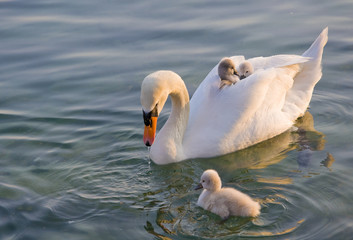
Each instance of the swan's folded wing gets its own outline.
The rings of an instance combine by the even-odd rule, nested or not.
[[[279,121],[276,114],[280,111],[281,106],[278,106],[278,100],[283,105],[285,93],[288,89],[286,85],[291,84],[289,83],[283,83],[283,86],[278,83],[284,75],[276,68],[269,68],[271,69],[260,70],[255,73],[241,82],[233,92],[238,96],[232,106],[237,110],[231,109],[223,109],[228,118],[232,120],[232,124],[230,124],[229,128],[220,139],[222,139],[220,146],[222,152],[230,152],[247,147],[261,141],[267,137],[269,133],[273,132],[272,126]],[[284,81],[290,82],[292,78],[288,78]],[[286,127],[289,123],[285,123]]]
[[[219,90],[218,85],[210,89],[206,98],[197,105],[191,107],[199,110],[193,121],[189,123],[184,138],[184,147],[190,157],[207,157],[219,155],[240,149],[251,145],[253,139],[252,134],[257,130],[253,128],[255,123],[254,115],[256,119],[260,116],[255,116],[261,109],[272,83],[276,78],[276,71],[273,67],[272,69],[260,70],[246,79],[246,81],[241,81],[236,84],[226,88]],[[191,101],[191,105],[197,103]]]
[[[189,125],[194,125],[195,121],[196,123],[200,117],[200,112],[202,112],[207,111],[207,107],[208,103],[211,99],[210,94],[212,90],[219,90],[220,80],[218,73],[218,63],[208,74],[205,79],[204,79],[196,90],[191,98],[190,102],[190,106]],[[236,66],[245,60],[244,56],[234,56],[230,58],[235,62]]]
[[[311,59],[310,57],[306,57],[295,55],[273,55],[275,56],[265,57],[261,57],[251,58],[246,61],[248,61],[252,64],[255,70],[260,69],[265,69],[274,67],[274,68],[287,66],[295,64],[305,63]]]

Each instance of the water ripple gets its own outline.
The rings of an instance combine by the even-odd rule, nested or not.
[[[351,2],[346,0],[310,2],[304,0],[287,2],[274,1],[254,4],[245,1],[233,3],[218,1],[205,3],[185,1],[107,1],[101,2],[89,0],[81,1],[49,0],[14,1],[0,0],[0,88],[0,239],[220,239],[258,238],[263,239],[350,239],[353,233],[351,201],[353,197],[351,168],[352,164],[352,63]],[[166,166],[156,166],[148,157],[148,150],[142,143],[143,126],[140,101],[140,85],[143,78],[151,72],[160,69],[170,69],[182,75],[191,94],[212,67],[224,56],[243,54],[248,57],[286,53],[297,54],[306,50],[318,31],[329,25],[329,40],[324,53],[322,78],[315,88],[310,110],[312,116],[301,118],[296,124],[298,128],[242,151],[211,159],[196,159]],[[250,195],[262,205],[261,215],[255,219],[234,217],[222,223],[220,218],[196,205],[199,194],[193,188],[203,171],[214,167],[220,174],[225,186],[234,187]],[[165,122],[172,106],[168,102],[160,117],[160,125]],[[301,27],[283,31],[293,25]]]

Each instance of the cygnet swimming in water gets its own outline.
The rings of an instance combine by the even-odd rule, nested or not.
[[[225,86],[234,84],[240,80],[241,80],[247,77],[253,73],[254,71],[252,64],[250,62],[246,61],[242,63],[238,66],[238,72],[233,61],[229,58],[223,58],[220,62],[218,68],[218,74],[221,79],[221,83],[219,88],[221,89]]]
[[[247,195],[233,188],[221,188],[221,180],[218,174],[215,170],[210,169],[203,172],[201,177],[201,181],[195,190],[203,188],[204,189],[199,197],[197,204],[201,207],[214,213],[220,216],[224,219],[226,219],[230,216],[235,216],[252,217],[259,216],[261,207],[259,203],[253,200]]]

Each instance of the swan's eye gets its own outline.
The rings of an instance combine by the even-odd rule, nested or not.
[[[202,180],[202,182],[205,182],[205,180]]]

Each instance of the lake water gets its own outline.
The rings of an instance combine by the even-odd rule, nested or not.
[[[45,0],[0,0],[0,239],[240,239],[350,239],[353,234],[353,173],[353,126],[353,2],[348,0],[280,1],[183,1]],[[303,53],[326,26],[329,26],[329,41],[324,51],[322,78],[315,88],[309,111],[297,124],[303,130],[299,132],[288,132],[242,151],[215,158],[190,160],[166,166],[155,165],[148,159],[148,150],[142,143],[143,123],[139,94],[141,82],[146,75],[159,69],[168,69],[179,73],[185,81],[191,95],[210,70],[223,56],[242,55],[248,57]],[[220,174],[224,185],[237,188],[262,203],[261,215],[255,219],[234,217],[223,223],[219,217],[196,206],[199,191],[192,191],[204,169],[215,168]],[[163,125],[170,112],[170,102],[161,115],[158,126]]]

